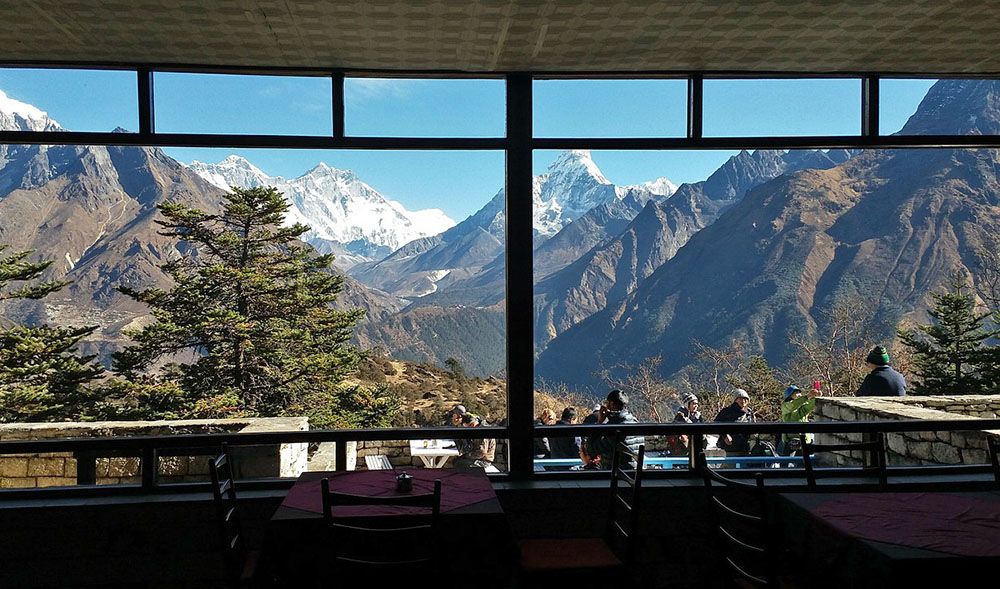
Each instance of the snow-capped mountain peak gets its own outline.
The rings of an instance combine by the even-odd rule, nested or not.
[[[40,131],[61,129],[60,125],[54,120],[50,118],[46,112],[30,104],[9,97],[4,91],[0,90],[0,130],[19,131]]]
[[[291,180],[269,176],[244,158],[237,156],[230,156],[217,164],[192,163],[190,167],[209,182],[225,188],[231,185],[240,187],[273,186],[282,191],[292,206],[285,221],[291,223],[298,222],[308,225],[311,229],[305,236],[307,240],[333,241],[366,252],[376,251],[384,255],[415,239],[438,234],[456,224],[443,211],[436,209],[409,211],[401,203],[388,199],[349,170],[341,170],[321,162],[304,174]]]
[[[590,150],[566,150],[549,166],[547,173],[549,177],[562,175],[574,177],[582,175],[588,176],[598,183],[603,184],[611,184],[593,160]]]
[[[548,168],[546,174],[536,177],[534,185],[534,228],[541,235],[553,235],[566,225],[575,220],[591,209],[618,197],[615,187],[603,174],[592,158],[589,150],[570,150],[562,153]]]
[[[677,190],[678,186],[667,177],[662,177],[639,184],[629,185],[620,187],[619,194],[620,198],[628,189],[644,190],[656,195],[666,197],[670,196]]]
[[[229,190],[232,185],[243,188],[251,188],[274,185],[282,181],[282,178],[272,178],[243,157],[236,155],[230,155],[216,165],[193,160],[189,167],[208,182],[225,190]]]

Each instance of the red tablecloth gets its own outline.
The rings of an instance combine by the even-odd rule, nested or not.
[[[329,477],[331,490],[344,493],[368,496],[400,496],[395,487],[395,477],[403,471],[378,470],[373,471],[339,472],[314,472],[302,474],[280,506],[322,514],[321,480]],[[442,514],[462,509],[482,502],[496,499],[496,494],[486,474],[481,471],[459,471],[443,469],[415,469],[404,471],[413,476],[413,494],[432,492],[435,479],[442,480],[441,509]],[[419,512],[419,508],[375,506],[337,508],[335,516],[383,516]]]
[[[851,493],[825,501],[811,509],[816,516],[842,533],[869,540],[930,550],[962,556],[979,557],[1000,557],[1000,498],[974,497],[941,493]]]

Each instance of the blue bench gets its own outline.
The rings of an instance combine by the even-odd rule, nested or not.
[[[707,459],[710,467],[721,468],[801,468],[804,461],[801,456],[740,456],[738,457],[711,457]],[[568,470],[581,464],[580,459],[534,459],[534,468],[536,472],[563,470]],[[644,461],[647,468],[654,466],[664,469],[683,469],[689,467],[689,459],[685,457],[653,457],[647,456]]]

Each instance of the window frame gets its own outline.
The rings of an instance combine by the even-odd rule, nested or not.
[[[833,74],[816,72],[633,72],[616,74],[604,72],[567,73],[411,71],[361,71],[320,69],[297,69],[139,64],[24,63],[0,63],[2,68],[53,68],[133,71],[137,77],[138,133],[0,131],[0,144],[59,144],[181,147],[401,150],[495,150],[504,152],[507,219],[506,267],[507,389],[508,425],[488,430],[509,440],[510,457],[508,477],[523,479],[538,477],[533,469],[532,440],[534,434],[533,397],[534,384],[532,272],[509,272],[511,268],[532,268],[532,157],[534,150],[690,150],[876,148],[1000,148],[1000,136],[881,135],[879,131],[879,73],[863,72]],[[166,133],[156,132],[154,72],[330,77],[333,86],[330,113],[333,122],[331,135],[301,135]],[[484,78],[505,80],[506,133],[501,137],[370,137],[345,135],[344,81],[346,76],[392,78]],[[704,115],[703,108],[704,80],[719,78],[788,79],[860,78],[861,129],[857,135],[773,137],[703,137]],[[664,79],[687,79],[687,132],[685,137],[534,137],[532,87],[534,80],[561,79]],[[382,430],[352,430],[351,439],[406,439],[422,433],[410,430],[390,429]],[[886,78],[957,79],[992,79],[997,77],[964,73],[910,74],[893,73]],[[340,430],[315,430],[309,435],[289,433],[281,439],[347,439]],[[168,447],[184,447],[184,440],[174,440]],[[672,427],[644,425],[642,430]],[[2,443],[0,450],[6,452],[10,443]],[[26,448],[35,447],[29,442],[19,443]],[[205,440],[195,435],[192,442]],[[90,446],[81,441],[83,451]]]

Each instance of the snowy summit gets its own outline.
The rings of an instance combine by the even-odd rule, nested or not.
[[[61,128],[56,121],[50,119],[47,113],[32,105],[17,100],[8,96],[4,91],[0,89],[0,130],[19,131],[43,131]]]
[[[401,203],[388,199],[349,170],[339,170],[321,162],[302,176],[291,180],[269,176],[243,157],[233,155],[216,164],[193,162],[190,167],[208,182],[225,189],[234,186],[249,188],[259,186],[272,186],[283,192],[292,205],[287,218],[288,223],[300,222],[311,227],[306,239],[318,239],[346,244],[357,243],[394,250],[413,240],[438,234],[453,226],[455,222],[439,209],[409,211]]]

